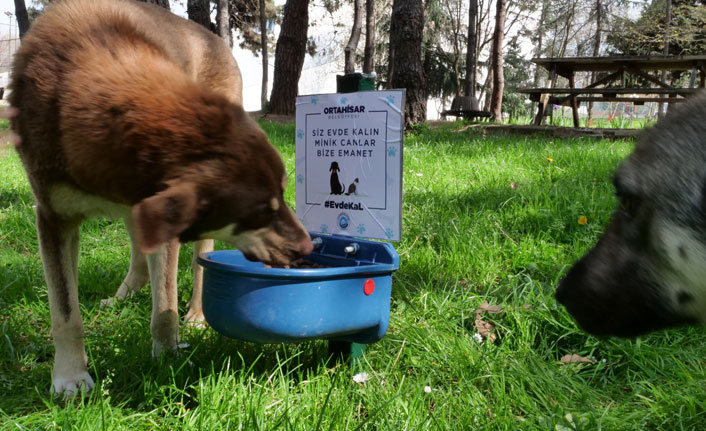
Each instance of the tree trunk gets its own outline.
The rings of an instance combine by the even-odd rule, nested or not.
[[[24,0],[14,0],[15,8],[15,13],[18,25],[20,39],[28,32],[30,26],[29,19],[26,7]]]
[[[284,9],[284,16],[276,48],[273,87],[270,102],[270,112],[274,114],[289,115],[294,114],[296,98],[298,91],[298,83],[302,69],[306,52],[308,25],[308,10],[309,0],[287,0]]]
[[[230,0],[217,0],[217,13],[216,18],[217,30],[218,34],[226,43],[230,48],[233,48],[233,40],[230,22]]]
[[[374,71],[375,37],[375,0],[366,0],[366,33],[364,53],[364,57],[363,72],[369,74]]]
[[[261,102],[261,109],[264,113],[267,104],[268,76],[268,37],[267,30],[266,9],[265,0],[259,0],[259,12],[261,39],[262,70]]]
[[[475,97],[476,83],[476,70],[475,66],[476,62],[476,48],[477,38],[476,25],[478,9],[477,0],[470,0],[469,10],[468,31],[468,38],[466,60],[466,77],[464,85],[464,96]]]
[[[362,21],[364,10],[363,0],[354,0],[354,15],[350,38],[344,50],[345,57],[344,70],[344,74],[351,74],[355,72],[356,53],[362,29]]]
[[[596,0],[596,32],[594,40],[593,51],[593,57],[598,56],[600,52],[601,41],[602,23],[602,7],[601,0]],[[588,120],[591,121],[592,117],[593,101],[590,101],[587,108]],[[596,76],[596,72],[591,72],[591,83],[595,82]]]
[[[545,23],[547,12],[547,0],[542,0],[542,7],[540,15],[540,19],[537,28],[537,44],[535,52],[534,57],[541,57],[543,49],[543,36],[545,29]],[[539,66],[535,65],[534,75],[533,80],[534,88],[539,88],[540,84],[540,72],[541,68]]]
[[[669,55],[669,34],[671,22],[671,14],[672,0],[666,0],[666,12],[665,27],[664,38],[663,55]],[[662,101],[658,105],[658,115],[660,119],[666,114],[665,105]],[[667,70],[663,70],[661,74],[661,81],[665,83],[667,75]],[[663,95],[660,97],[668,97],[668,95]]]
[[[454,72],[454,80],[455,96],[460,96],[462,91],[460,71],[460,52],[459,55],[454,55],[452,62],[452,68]]]
[[[424,122],[426,118],[426,82],[422,66],[421,50],[424,25],[424,14],[421,0],[394,0],[392,9],[389,48],[389,58],[391,69],[391,73],[389,77],[389,88],[406,88],[405,117],[405,127],[409,128],[413,124]]]
[[[455,13],[452,23],[453,31],[455,35],[453,38],[454,56],[453,65],[454,69],[456,90],[457,96],[463,95],[464,85],[462,81],[461,62],[463,55],[464,48],[462,42],[462,13],[463,4],[458,3],[452,7]]]
[[[169,0],[136,0],[139,1],[147,3],[154,4],[155,4],[168,10],[170,10],[170,7]]]
[[[506,15],[507,4],[507,0],[497,0],[496,15],[496,24],[493,38],[492,55],[493,83],[493,89],[491,97],[491,104],[490,108],[492,120],[499,123],[502,122],[502,102],[504,86],[503,63],[503,56],[502,52],[503,42],[504,27]]]
[[[210,0],[188,0],[187,5],[187,12],[189,19],[200,24],[210,31],[212,29],[211,25],[210,16]]]
[[[571,37],[571,29],[576,12],[577,5],[577,1],[571,1],[571,8],[567,16],[565,23],[564,32],[560,46],[559,51],[557,55],[559,57],[564,57],[566,54],[566,50],[568,46],[568,43]],[[556,83],[554,81],[552,84]]]
[[[484,18],[484,14],[482,8],[484,3],[478,2],[478,8],[475,29],[476,38],[475,49],[475,56],[473,66],[474,73],[474,77],[473,77],[476,81],[476,87],[478,87],[477,75],[479,70],[480,62],[478,53],[481,53],[483,50],[483,41],[484,37],[481,26],[481,22]],[[480,88],[473,88],[472,91],[479,102],[483,96],[482,91],[479,92]],[[490,76],[491,72],[486,75]]]

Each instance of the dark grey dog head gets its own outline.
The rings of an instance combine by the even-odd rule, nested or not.
[[[591,333],[602,335],[633,336],[666,327],[690,323],[706,322],[706,92],[702,92],[674,110],[644,135],[634,151],[621,165],[614,176],[614,184],[620,204],[604,234],[595,247],[573,267],[559,285],[555,296],[574,317],[582,328]]]

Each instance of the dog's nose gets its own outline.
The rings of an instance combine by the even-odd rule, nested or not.
[[[299,245],[299,249],[298,252],[303,256],[307,256],[311,254],[313,250],[314,247],[312,242],[309,238],[305,238]]]
[[[562,279],[559,284],[555,292],[555,298],[558,302],[562,304],[566,304],[568,295],[568,288],[566,287],[567,283],[564,282],[564,279]]]

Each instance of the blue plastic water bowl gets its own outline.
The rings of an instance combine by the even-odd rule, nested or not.
[[[317,338],[366,344],[380,340],[386,332],[389,321],[392,275],[399,267],[399,255],[391,244],[353,238],[315,234],[310,234],[317,248],[305,260],[325,266],[325,268],[268,268],[262,263],[248,260],[237,250],[216,251],[201,254],[196,261],[204,267],[203,298],[203,310],[206,320],[211,327],[227,337],[260,343],[297,342]]]

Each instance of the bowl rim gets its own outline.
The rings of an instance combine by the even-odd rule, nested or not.
[[[357,265],[322,268],[265,268],[261,262],[250,261],[238,250],[218,250],[198,254],[196,261],[204,268],[224,273],[261,278],[282,279],[323,279],[357,276],[381,276],[390,274],[399,268],[393,263],[376,263],[355,261]],[[212,256],[218,254],[235,254],[242,257],[247,262],[252,264],[239,264],[225,263],[212,259]],[[309,260],[316,261],[316,257],[323,255],[313,254],[305,257]]]

